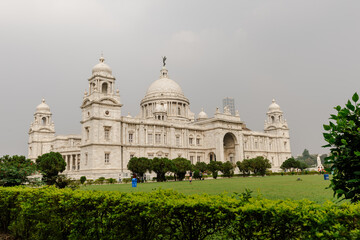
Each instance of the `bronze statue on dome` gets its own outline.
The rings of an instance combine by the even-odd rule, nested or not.
[[[167,60],[166,56],[161,57],[163,58],[163,67],[165,67],[166,63],[165,61]]]

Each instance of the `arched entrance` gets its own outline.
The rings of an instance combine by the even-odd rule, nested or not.
[[[214,161],[216,161],[216,156],[214,152],[210,152],[209,155],[209,162]]]
[[[232,163],[235,164],[236,151],[235,148],[236,142],[236,138],[234,134],[230,133],[226,133],[223,140],[224,156],[224,160]]]

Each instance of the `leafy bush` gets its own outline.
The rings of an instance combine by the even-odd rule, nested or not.
[[[124,178],[123,177],[122,182],[127,183],[131,182],[133,180],[130,178]]]
[[[18,155],[10,156],[6,155],[0,158],[0,185],[3,186],[15,186],[24,184],[29,181],[28,180],[28,176],[29,176],[36,171],[36,167],[35,164],[24,156],[16,156]]]
[[[223,177],[227,177],[229,178],[233,176],[234,174],[234,169],[235,167],[231,162],[227,161],[228,162],[223,163],[221,167],[221,172],[223,173]]]
[[[199,170],[195,170],[193,175],[194,179],[200,179],[200,174]]]
[[[112,184],[116,183],[116,179],[112,178],[108,178],[110,179],[106,179],[106,182],[110,184]]]
[[[132,193],[84,191],[47,187],[36,189],[21,187],[0,188],[0,232],[9,232],[18,239],[146,239],[319,239],[360,239],[360,204],[349,204],[337,205],[330,202],[320,205],[307,200],[296,201],[286,200],[272,200],[252,198],[250,190],[234,196],[218,195],[185,195],[169,190],[160,190],[149,193]]]
[[[323,147],[329,147],[331,152],[330,156],[326,158],[326,163],[331,165],[331,171],[333,171],[333,177],[330,186],[333,190],[336,197],[344,199],[350,199],[352,203],[360,201],[360,130],[360,106],[359,97],[356,92],[352,97],[352,103],[349,99],[344,108],[338,106],[334,108],[337,112],[337,114],[332,114],[330,118],[331,120],[328,125],[323,126],[326,133],[323,133],[325,141],[329,143]]]
[[[169,181],[175,180],[175,177],[171,175],[167,176],[165,176],[166,181],[168,181],[171,180]]]
[[[94,184],[94,180],[90,179],[89,178],[86,182],[87,185],[91,185]]]
[[[59,188],[64,188],[71,184],[72,180],[64,175],[58,175],[56,178],[55,186]]]
[[[216,179],[218,175],[218,171],[221,171],[222,169],[222,162],[216,161],[209,161],[211,162],[207,165],[207,169],[211,172],[214,179]]]
[[[93,182],[96,184],[103,184],[105,180],[105,177],[100,177]]]
[[[86,180],[86,176],[81,176],[80,179],[81,184],[84,184]]]

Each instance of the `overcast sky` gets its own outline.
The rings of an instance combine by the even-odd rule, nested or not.
[[[360,69],[360,1],[303,0],[293,1],[229,1],[192,0],[170,1],[161,0],[127,1],[103,1],[85,0],[72,1],[0,0],[0,74],[1,83],[0,106],[0,155],[27,154],[28,133],[36,106],[45,98],[51,109],[57,134],[80,134],[80,107],[84,91],[88,86],[87,80],[91,75],[91,70],[103,52],[107,64],[112,68],[123,104],[122,113],[125,117],[129,111],[132,116],[139,114],[139,105],[149,85],[158,78],[162,62],[161,56],[166,55],[169,76],[180,84],[186,97],[190,100],[191,110],[197,114],[202,108],[212,117],[217,106],[222,108],[222,97],[233,97],[241,118],[251,130],[262,131],[268,107],[274,97],[283,111],[290,129],[292,155],[297,156],[306,148],[312,153],[324,153],[329,151],[323,148],[322,125],[327,122],[334,106],[345,104],[355,91],[359,91]]]

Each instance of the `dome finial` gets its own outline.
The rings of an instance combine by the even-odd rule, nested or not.
[[[105,60],[103,56],[103,52],[101,52],[101,56],[99,60],[100,62],[104,62],[104,60]]]
[[[43,103],[45,103],[45,99],[43,97],[42,102]]]
[[[276,102],[274,98],[272,99],[272,103],[275,103]]]

